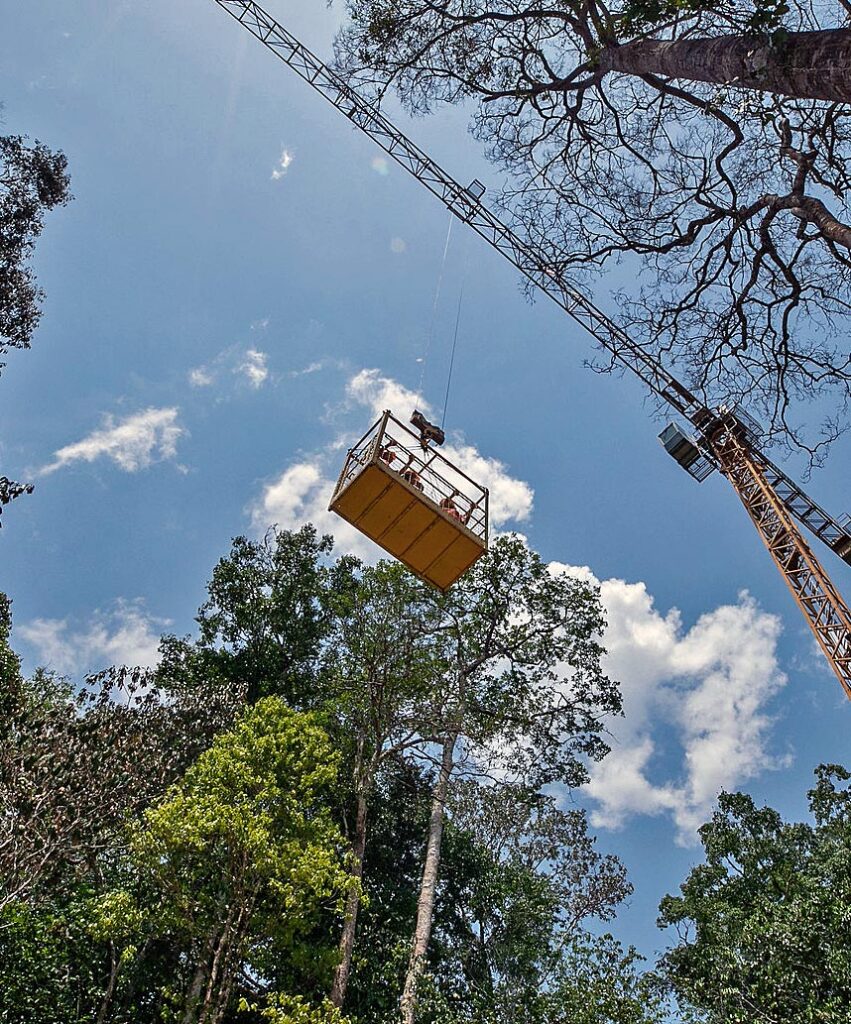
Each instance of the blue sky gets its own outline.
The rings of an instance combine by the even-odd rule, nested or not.
[[[813,768],[820,761],[847,761],[848,705],[728,484],[717,476],[698,486],[660,448],[651,407],[634,381],[594,375],[581,365],[593,353],[587,338],[554,306],[524,299],[516,272],[479,240],[454,229],[433,329],[431,311],[449,220],[444,208],[208,0],[80,0],[71,6],[43,0],[0,0],[4,32],[0,80],[6,132],[26,133],[68,153],[76,200],[50,218],[37,254],[37,273],[49,297],[33,351],[13,354],[0,382],[0,450],[4,474],[34,477],[37,493],[9,508],[0,540],[0,585],[14,600],[17,643],[29,669],[42,662],[74,675],[117,661],[151,658],[160,631],[189,632],[210,571],[235,535],[320,517],[342,448],[367,428],[374,410],[417,391],[429,337],[423,396],[440,412],[456,305],[463,280],[462,318],[447,428],[497,493],[500,526],[519,528],[546,559],[588,571],[601,582],[610,620],[610,670],[622,680],[628,715],[614,727],[614,751],[587,792],[574,797],[591,809],[603,846],[624,857],[637,891],[613,929],[651,956],[665,941],[653,926],[658,899],[675,888],[697,856],[692,830],[710,811],[719,786],[743,787],[791,815],[802,815]],[[413,123],[390,106],[399,124],[458,179],[495,181],[457,110]],[[269,0],[268,9],[320,54],[328,55],[340,8]],[[835,515],[850,507],[847,439],[808,488]],[[851,570],[826,551],[823,557],[841,591],[851,595]]]

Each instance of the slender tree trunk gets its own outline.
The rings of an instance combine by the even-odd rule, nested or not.
[[[214,984],[216,969],[223,943],[226,941],[226,935],[233,917],[232,906],[221,929],[215,928],[210,932],[204,946],[203,952],[199,958],[187,995],[181,1024],[198,1024],[205,1018],[210,1002],[212,988]]]
[[[233,950],[239,945],[248,911],[246,896],[241,883],[230,899],[227,917],[222,928],[211,963],[202,1007],[198,1017],[199,1024],[218,1024],[224,1013],[231,986],[233,967]],[[246,858],[243,853],[242,864],[237,867],[242,878],[246,869]]]
[[[219,978],[212,1005],[207,1015],[203,1020],[203,1024],[220,1024],[224,1017],[227,1010],[233,986],[234,977],[238,961],[238,954],[242,947],[244,925],[249,913],[244,904],[227,938],[223,940],[226,944],[219,969]]]
[[[357,889],[350,893],[347,899],[343,929],[339,945],[340,959],[334,975],[333,983],[329,998],[332,1005],[340,1009],[344,1004],[351,967],[360,899],[360,893]],[[367,791],[371,785],[372,768],[367,776],[358,787],[355,832],[352,846],[353,860],[350,874],[359,881],[362,880],[367,830]]]
[[[459,733],[453,732],[446,737],[443,748],[440,771],[434,788],[424,868],[418,901],[416,923],[412,950],[400,1005],[402,1024],[414,1024],[417,1000],[417,984],[425,966],[425,960],[432,927],[436,889],[439,869],[446,800],[450,778],[454,765],[454,753]]]
[[[220,982],[220,968],[228,946],[232,914],[230,914],[223,929],[214,953],[208,976],[207,983],[201,1008],[198,1017],[199,1024],[207,1024],[213,1017],[213,1011],[216,1004]]]
[[[203,958],[197,965],[188,991],[182,1024],[192,1024],[197,1018],[197,1013],[200,1002],[208,967],[206,958]]]
[[[110,952],[111,966],[108,984],[99,1009],[96,1020],[96,1024],[104,1024],[116,987],[120,962],[117,956],[114,943],[110,941]]]
[[[767,38],[748,36],[727,36],[673,40],[640,39],[604,49],[600,57],[600,69],[636,75],[651,74],[695,82],[703,82],[771,92],[803,99],[818,99],[840,102],[851,102],[851,29],[837,29],[810,32],[790,33],[774,46]]]

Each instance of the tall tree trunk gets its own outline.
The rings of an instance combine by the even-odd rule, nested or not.
[[[181,1024],[193,1024],[197,1017],[208,969],[208,963],[206,957],[199,961],[196,966],[188,992]]]
[[[209,1024],[214,1018],[214,1011],[221,982],[220,978],[221,968],[229,943],[232,914],[231,910],[224,926],[213,956],[209,971],[203,1000],[198,1017],[199,1024]]]
[[[119,971],[120,961],[116,954],[115,944],[111,941],[109,941],[111,968],[107,987],[100,1005],[96,1020],[96,1024],[104,1024],[115,990]]]
[[[246,920],[250,916],[250,912],[244,903],[230,933],[219,973],[220,979],[218,983],[214,1002],[210,1011],[204,1019],[204,1024],[219,1024],[225,1016],[233,987],[234,978],[239,961],[239,955],[243,945],[243,934]]]
[[[440,859],[446,800],[450,778],[454,765],[454,753],[459,733],[454,731],[446,737],[443,748],[440,771],[433,793],[424,868],[418,901],[416,923],[412,950],[400,1005],[402,1024],[414,1024],[417,1000],[417,984],[425,966],[425,960],[432,927],[434,906]]]
[[[181,1024],[203,1024],[207,1016],[212,1001],[220,959],[227,942],[234,915],[234,906],[232,902],[228,908],[227,916],[221,927],[214,927],[209,934],[204,945],[204,949],[198,960],[187,995]]]
[[[790,33],[774,46],[767,38],[748,36],[727,36],[673,40],[640,39],[604,49],[600,56],[600,69],[636,75],[652,74],[677,79],[767,91],[804,99],[820,99],[838,102],[851,102],[851,29],[830,29],[821,31]]]
[[[340,959],[334,975],[333,983],[329,998],[332,1005],[341,1009],[344,1003],[351,967],[360,899],[360,892],[356,890],[348,895],[343,929],[339,945]],[[362,880],[367,830],[367,792],[371,786],[372,768],[358,786],[355,831],[352,847],[353,861],[350,874],[359,881]]]

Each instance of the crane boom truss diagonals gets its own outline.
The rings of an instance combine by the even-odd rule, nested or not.
[[[749,450],[760,464],[767,482],[780,499],[788,511],[817,538],[822,541],[844,560],[851,563],[851,533],[807,495],[796,482],[791,479],[764,454],[752,445]]]
[[[517,267],[535,286],[553,300],[605,348],[617,364],[632,371],[655,394],[695,426],[702,437],[717,420],[716,415],[602,311],[573,286],[530,245],[509,228],[415,144],[253,0],[213,0],[342,113],[399,164],[436,196],[448,209]],[[764,457],[760,455],[781,493],[790,495],[790,510],[808,529],[839,553],[846,547],[851,562],[851,533],[809,498],[793,481]],[[709,446],[704,453],[713,460]]]
[[[609,352],[614,364],[631,371],[657,396],[695,427],[704,456],[731,481],[850,699],[851,695],[851,614],[796,527],[793,517],[851,565],[851,530],[828,514],[749,440],[746,445],[727,414],[713,412],[655,358],[562,276],[562,271],[480,203],[483,187],[463,187],[376,109],[253,0],[213,0],[430,191],[462,221],[513,264],[534,285],[554,301]],[[724,438],[738,438],[735,456]]]
[[[378,110],[356,92],[253,0],[214,0],[277,56],[330,102],[439,199],[454,214],[501,253],[542,291],[555,301],[605,348],[620,365],[632,370],[650,389],[700,429],[714,415],[693,394],[585,296],[564,280],[560,272],[478,201],[478,197],[462,186],[400,131]]]
[[[785,505],[767,479],[765,469],[734,428],[723,431],[712,443],[720,470],[729,479],[812,629],[818,643],[835,672],[847,696],[851,699],[851,613],[797,527]]]

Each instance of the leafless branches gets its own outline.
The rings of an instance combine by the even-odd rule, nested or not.
[[[25,685],[4,731],[0,755],[0,910],[15,900],[38,901],[38,894],[49,882],[55,890],[81,873],[95,872],[100,858],[116,845],[127,821],[161,793],[210,742],[214,734],[231,722],[241,696],[230,692],[171,699],[156,690],[145,672],[139,670],[113,669],[90,678],[88,687],[80,693],[43,672]]]
[[[851,302],[851,211],[848,206],[851,145],[851,106],[742,89],[734,82],[688,80],[688,66],[676,80],[642,67],[614,73],[607,55],[637,39],[742,38],[773,5],[720,3],[642,23],[634,12],[650,5],[576,0],[555,4],[476,0],[349,0],[352,23],[338,38],[337,62],[379,97],[392,86],[412,113],[428,113],[436,103],[477,102],[472,129],[509,180],[501,205],[552,264],[580,282],[619,262],[638,285],[618,292],[619,313],[636,339],[661,358],[710,404],[745,402],[765,421],[770,436],[807,451],[814,461],[842,428],[851,389],[851,347],[846,340]],[[851,6],[806,1],[792,4],[781,27],[787,32],[832,30]],[[802,430],[802,404],[819,398],[820,431]]]

